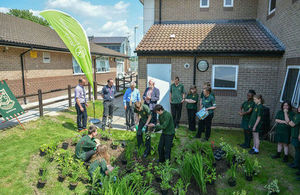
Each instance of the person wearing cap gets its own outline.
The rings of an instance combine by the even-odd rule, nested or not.
[[[134,81],[130,83],[130,88],[127,89],[123,97],[123,102],[125,111],[126,119],[126,129],[129,130],[134,131],[135,126],[134,113],[134,104],[135,102],[139,102],[141,101],[140,97],[140,93],[138,89],[136,89],[136,84]]]
[[[253,90],[249,90],[249,91],[247,94],[247,99],[241,106],[239,114],[242,118],[241,127],[243,128],[244,132],[244,143],[240,144],[241,147],[247,149],[245,148],[250,148],[251,139],[252,137],[252,133],[249,127],[249,123],[251,115],[252,112],[255,106],[255,102],[253,100],[253,96],[256,95],[255,91]]]
[[[149,80],[149,87],[147,88],[146,89],[143,95],[144,104],[148,106],[150,109],[152,114],[151,123],[156,124],[157,122],[157,115],[154,111],[154,108],[158,101],[160,97],[160,93],[159,89],[155,87],[155,83],[153,79]]]
[[[196,130],[196,120],[197,106],[199,98],[199,95],[197,93],[197,89],[195,85],[192,85],[190,88],[189,92],[185,100],[187,103],[186,105],[188,116],[189,130],[194,131]]]
[[[138,124],[138,127],[136,135],[137,137],[138,149],[143,143],[143,135],[144,131],[146,133],[145,140],[145,146],[146,148],[144,152],[144,156],[142,157],[146,158],[149,154],[151,150],[151,136],[149,136],[148,131],[148,124],[150,123],[152,116],[150,108],[146,105],[141,103],[142,102],[136,102],[134,112],[135,112],[137,116],[135,117],[136,119],[136,124]]]
[[[114,106],[114,102],[116,91],[116,89],[114,85],[113,84],[113,79],[109,79],[107,82],[107,85],[102,88],[101,95],[103,99],[103,112],[102,125],[102,129],[104,132],[106,125],[107,115],[109,118],[110,122],[112,122],[113,116]]]
[[[76,86],[74,91],[75,95],[75,107],[77,114],[77,125],[78,131],[87,130],[86,128],[87,124],[87,111],[86,109],[88,105],[86,99],[86,93],[84,87],[85,83],[86,85],[86,80],[82,78],[79,79],[79,84]]]

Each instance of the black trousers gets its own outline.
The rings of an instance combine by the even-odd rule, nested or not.
[[[198,127],[198,131],[196,137],[201,138],[202,131],[203,132],[205,132],[205,139],[208,140],[210,138],[211,130],[212,121],[214,114],[212,114],[214,113],[210,114],[203,120],[199,120]]]
[[[129,127],[133,127],[135,125],[134,116],[134,105],[133,103],[131,107],[129,102],[126,102],[126,105],[127,107],[125,112],[126,116],[126,126]]]
[[[103,104],[103,112],[102,125],[102,129],[104,130],[106,126],[107,116],[112,119],[113,117],[114,105],[113,101],[104,101]]]
[[[86,105],[84,103],[80,105],[83,107],[84,111],[81,111],[80,108],[76,102],[75,105],[75,106],[77,114],[77,124],[78,130],[86,129],[87,121],[87,114]]]
[[[84,161],[87,162],[91,159],[91,157],[97,152],[95,150],[91,150],[85,153],[87,154],[84,156],[86,156]]]
[[[196,116],[197,110],[195,109],[187,109],[188,116],[189,130],[194,131],[196,130]]]
[[[172,104],[171,102],[171,111],[174,123],[174,127],[176,128],[179,124],[181,118],[182,104],[183,103],[176,104]]]
[[[137,134],[136,133],[137,138],[138,148],[144,143],[143,139],[143,135],[142,128],[144,127],[145,123],[140,120],[139,122]],[[145,139],[145,144],[146,150],[145,148],[144,154],[149,154],[151,150],[151,137],[148,133],[148,128],[147,126],[145,133],[146,134]]]
[[[171,150],[173,142],[174,135],[170,135],[164,134],[162,132],[160,139],[159,145],[158,148],[159,158],[159,162],[165,162],[166,160],[170,160],[171,156]]]

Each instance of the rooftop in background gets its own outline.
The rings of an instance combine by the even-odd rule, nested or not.
[[[195,53],[200,54],[220,54],[224,53],[239,54],[259,54],[282,55],[284,51],[284,48],[279,41],[274,38],[271,33],[266,30],[260,23],[254,20],[240,21],[236,21],[203,21],[187,23],[177,23],[155,24],[154,23],[136,49],[136,52],[141,55],[146,54],[179,53],[184,53],[191,54]]]
[[[67,48],[63,42],[54,30],[48,27],[32,22],[31,21],[2,13],[0,13],[0,45],[14,46],[19,47],[40,49],[69,52],[68,48]],[[104,55],[118,57],[130,57],[120,53],[95,44],[90,42],[91,53],[95,55]]]
[[[91,36],[93,37],[89,37],[90,40],[97,44],[99,43],[100,44],[120,44],[129,39],[126,37],[95,37]]]

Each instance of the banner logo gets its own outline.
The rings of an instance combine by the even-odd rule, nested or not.
[[[5,89],[1,89],[0,92],[0,109],[7,110],[12,109],[15,103],[12,99],[11,101],[11,99],[6,92]]]
[[[76,55],[79,57],[85,57],[86,53],[86,49],[82,46],[77,46],[75,50]]]

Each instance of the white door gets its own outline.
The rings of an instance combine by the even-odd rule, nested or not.
[[[161,104],[165,109],[166,110],[170,112],[169,93],[169,91],[171,83],[171,64],[147,64],[147,76],[148,74],[147,80],[147,84],[149,80],[152,79],[155,81],[155,87],[159,89],[160,91],[160,99],[157,104]]]

